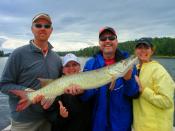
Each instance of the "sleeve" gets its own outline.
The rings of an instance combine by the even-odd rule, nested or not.
[[[124,83],[126,87],[125,88],[125,94],[130,97],[134,98],[138,98],[140,94],[139,91],[139,87],[135,79],[135,75],[137,74],[136,65],[135,67],[134,65],[132,74],[131,79],[126,81],[125,79],[124,82]]]
[[[78,97],[83,101],[87,101],[91,99],[89,98],[91,98],[96,94],[97,90],[98,89],[89,89],[91,90],[87,90],[80,96]]]
[[[3,72],[2,75],[0,82],[0,89],[2,93],[9,94],[8,91],[14,89],[16,89],[23,90],[27,88],[23,86],[17,84],[17,80],[20,72],[20,60],[19,55],[18,55],[14,53],[12,53],[9,57],[9,59],[8,59]]]
[[[144,87],[144,90],[142,94],[142,97],[149,102],[159,108],[163,109],[167,109],[172,107],[173,105],[173,100],[174,90],[175,84],[168,73],[167,72],[163,67],[158,67],[153,74],[153,80],[154,86],[153,88],[149,87]],[[154,87],[154,91],[153,89]]]

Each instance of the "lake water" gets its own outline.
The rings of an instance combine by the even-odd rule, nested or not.
[[[5,127],[10,124],[9,106],[8,105],[8,97],[5,95],[1,93],[0,94],[0,117],[1,115],[0,120],[0,130],[1,130]],[[175,59],[155,59],[158,61],[164,66],[173,78],[175,81]],[[7,60],[7,57],[0,57],[0,76],[1,76],[3,69]],[[80,60],[82,67],[82,69],[87,58],[80,58]]]

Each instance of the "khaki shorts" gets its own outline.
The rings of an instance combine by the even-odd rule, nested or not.
[[[19,122],[12,120],[11,121],[11,126],[12,124],[11,129],[11,131],[51,131],[51,124],[46,120],[42,120],[29,122],[23,123],[25,122]]]

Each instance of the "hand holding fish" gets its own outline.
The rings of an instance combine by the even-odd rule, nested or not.
[[[32,104],[36,104],[40,102],[43,98],[45,96],[41,95],[36,95],[32,101]],[[34,92],[35,90],[31,88],[26,88],[25,91],[27,91],[29,93],[30,92]]]
[[[144,89],[141,84],[141,83],[139,78],[136,74],[135,79],[139,87],[139,91],[142,93]]]
[[[47,98],[43,97],[41,101],[41,104],[44,109],[48,109],[53,103],[55,99],[55,96],[54,98],[52,97]]]
[[[52,104],[54,102],[55,98],[45,98],[44,95],[40,94],[38,94],[33,98],[32,103],[32,104],[36,104],[40,102],[41,102],[41,104],[44,109],[48,109]],[[35,91],[34,89],[33,91]]]
[[[132,71],[133,69],[132,68],[128,70],[128,72],[122,77],[126,80],[130,80],[132,75]]]
[[[36,95],[36,97],[34,97],[33,101],[32,99],[32,104],[36,104],[40,102],[42,101],[40,100],[42,100],[44,96],[42,95]]]
[[[84,91],[79,85],[73,84],[68,87],[64,89],[64,93],[67,94],[75,95],[82,94]]]

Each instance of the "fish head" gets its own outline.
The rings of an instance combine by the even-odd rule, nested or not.
[[[137,63],[138,63],[138,57],[134,56],[132,56],[128,58],[120,61],[121,62],[118,62],[115,64],[109,67],[109,73],[112,75],[118,77],[116,78],[124,76],[128,71],[130,69]]]

